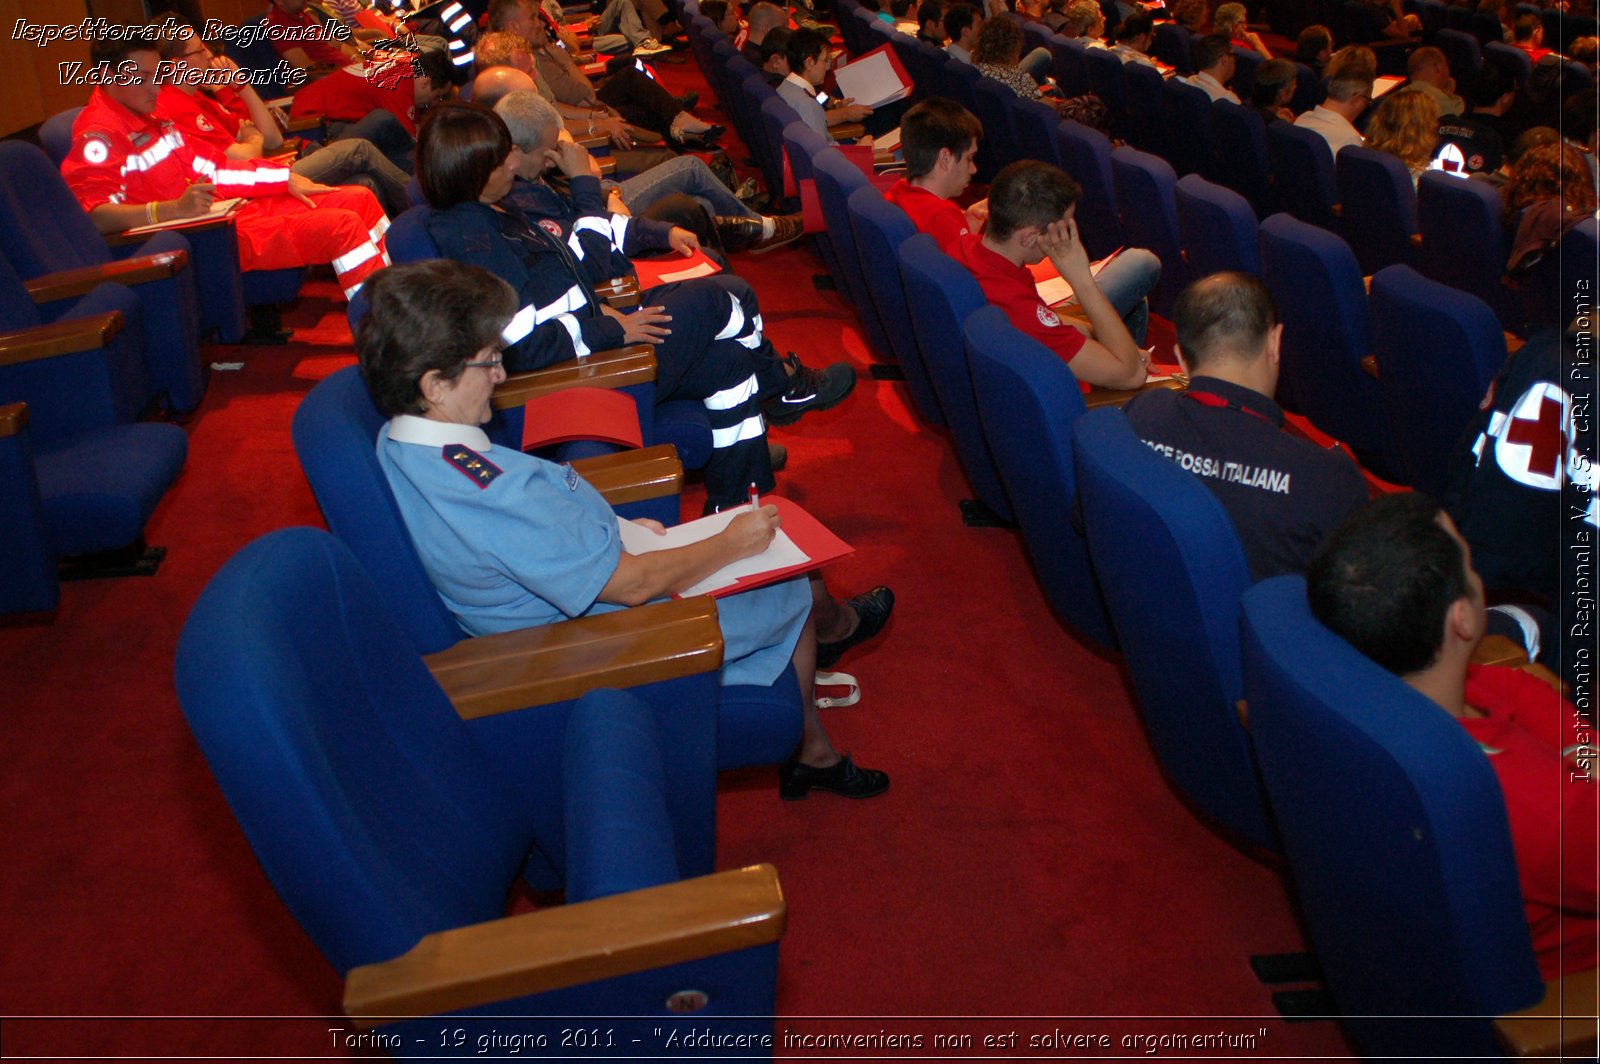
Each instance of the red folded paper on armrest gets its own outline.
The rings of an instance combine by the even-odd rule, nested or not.
[[[524,406],[523,450],[527,451],[575,440],[595,440],[635,448],[644,445],[635,400],[625,392],[595,387],[574,387],[551,393],[528,401]]]

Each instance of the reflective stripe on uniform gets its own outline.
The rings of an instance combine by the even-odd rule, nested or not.
[[[762,416],[755,414],[736,425],[712,430],[712,445],[715,450],[732,446],[743,441],[760,437],[766,431]]]
[[[710,410],[728,410],[747,402],[757,394],[759,387],[756,376],[753,374],[745,380],[733,386],[721,390],[703,399],[703,405]]]

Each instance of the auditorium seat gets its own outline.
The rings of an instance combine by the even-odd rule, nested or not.
[[[1239,98],[1241,102],[1250,101],[1253,95],[1253,89],[1256,71],[1264,60],[1252,47],[1235,44],[1232,49],[1236,62],[1236,70],[1229,86]]]
[[[1335,210],[1338,200],[1334,160],[1327,141],[1316,132],[1285,122],[1276,122],[1267,127],[1266,133],[1273,174],[1275,205],[1303,222],[1336,232],[1338,225]]]
[[[1366,1060],[1416,1056],[1501,1060],[1504,1050],[1492,1033],[1491,1017],[1536,1004],[1544,993],[1531,946],[1501,789],[1483,751],[1451,716],[1318,623],[1307,605],[1304,578],[1289,575],[1262,582],[1243,597],[1242,638],[1244,684],[1258,763],[1282,840],[1297,903],[1340,1024]]]
[[[1166,21],[1155,24],[1151,53],[1159,61],[1176,69],[1179,75],[1193,75],[1195,71],[1192,55],[1192,33],[1175,22]]]
[[[1339,200],[1341,204],[1341,230],[1350,244],[1364,275],[1369,275],[1389,265],[1417,265],[1420,256],[1412,238],[1418,234],[1417,195],[1407,166],[1397,156],[1352,144],[1339,152],[1335,161]]]
[[[1266,125],[1259,114],[1252,109],[1224,100],[1211,102],[1211,120],[1216,149],[1216,181],[1247,199],[1260,217],[1271,213],[1272,198],[1270,157],[1267,144]]]
[[[1100,97],[1105,105],[1114,136],[1124,140],[1128,139],[1130,131],[1124,65],[1119,56],[1105,48],[1086,48],[1083,53],[1089,91]]]
[[[1173,303],[1190,279],[1183,257],[1175,204],[1176,175],[1164,159],[1125,147],[1118,147],[1112,154],[1112,165],[1123,224],[1129,246],[1146,248],[1161,260],[1161,279],[1149,297],[1151,310],[1170,319]]]
[[[1039,101],[1015,98],[1009,107],[1021,158],[1036,159],[1064,169],[1058,128],[1062,120],[1054,107]]]
[[[1124,85],[1128,102],[1129,141],[1134,147],[1172,161],[1174,137],[1170,128],[1162,74],[1155,67],[1137,63],[1128,63],[1124,69]]]
[[[899,269],[898,253],[902,244],[916,234],[916,229],[904,212],[884,199],[874,188],[861,188],[852,193],[846,202],[864,275],[871,278],[869,293],[885,331],[895,360],[901,370],[917,413],[928,423],[937,427],[944,426],[944,417],[917,342]]]
[[[1086,47],[1081,40],[1066,38],[1058,34],[1051,37],[1050,48],[1052,59],[1052,73],[1063,95],[1069,98],[1081,95],[1091,91],[1086,68]]]
[[[1010,163],[1022,157],[1011,113],[1011,103],[1017,99],[1015,91],[993,78],[980,77],[975,86],[977,107],[976,114],[982,125],[983,135],[979,143],[975,181],[986,184],[993,181],[1000,170]]]
[[[1164,774],[1190,802],[1239,841],[1273,852],[1279,845],[1255,773],[1249,736],[1240,721],[1236,705],[1243,696],[1238,639],[1239,600],[1252,578],[1232,520],[1202,480],[1143,443],[1121,410],[1098,409],[1079,420],[1073,435],[1079,490],[1090,555],[1137,698],[1148,739]]]
[[[1305,415],[1317,429],[1349,445],[1369,470],[1394,478],[1389,468],[1392,443],[1381,387],[1361,366],[1370,349],[1367,299],[1360,270],[1348,245],[1333,234],[1280,213],[1261,224],[1262,273],[1284,325],[1278,398],[1282,405]]]
[[[151,396],[163,396],[170,409],[186,412],[197,407],[205,390],[206,372],[198,349],[202,320],[196,301],[196,284],[205,285],[208,270],[218,270],[238,284],[237,258],[217,265],[200,259],[188,238],[175,232],[160,232],[135,242],[115,257],[59,173],[40,149],[20,141],[0,142],[0,250],[36,295],[42,319],[53,322],[77,297],[103,279],[128,284],[140,298],[146,335],[164,341],[145,345],[146,371]],[[224,222],[220,229],[231,235],[231,225]]]
[[[1432,43],[1444,53],[1449,63],[1451,73],[1459,86],[1470,86],[1475,82],[1483,63],[1482,51],[1478,40],[1469,33],[1452,28],[1438,31]]]
[[[1423,275],[1476,296],[1495,309],[1504,329],[1521,332],[1521,315],[1512,292],[1502,282],[1508,256],[1500,193],[1487,182],[1466,179],[1437,170],[1422,174],[1416,192],[1418,227],[1423,240],[1418,265]]]
[[[1189,279],[1196,280],[1220,271],[1239,271],[1260,277],[1261,267],[1258,225],[1250,204],[1237,193],[1192,174],[1179,179],[1175,187],[1175,204]]]
[[[1325,100],[1326,96],[1325,86],[1312,68],[1304,63],[1296,62],[1296,90],[1290,102],[1290,109],[1297,115],[1310,110]]]
[[[813,170],[815,157],[830,145],[830,141],[797,120],[783,128],[783,145],[786,161],[794,178],[797,195],[803,195],[804,184],[809,182],[814,195],[815,183]],[[811,245],[832,278],[838,282],[842,275],[842,266],[837,257],[837,253],[825,230],[810,233]],[[836,290],[842,299],[849,300],[850,292],[844,284],[836,283]]]
[[[1492,310],[1476,297],[1427,279],[1406,266],[1393,266],[1373,276],[1370,297],[1372,347],[1389,421],[1398,471],[1406,484],[1437,497],[1443,496],[1448,458],[1506,358],[1505,336]]]
[[[920,233],[902,242],[897,256],[917,341],[953,441],[959,463],[978,500],[995,518],[1008,523],[1013,520],[1013,510],[1001,482],[978,415],[962,332],[967,317],[988,303],[978,283],[966,269],[943,253],[930,235]],[[980,510],[964,503],[963,512],[985,522]]]
[[[984,307],[971,314],[964,326],[965,345],[982,430],[1009,498],[1041,588],[1056,613],[1086,638],[1110,648],[1115,642],[1102,596],[1091,569],[1086,538],[1074,527],[1073,508],[1077,491],[1073,452],[1073,427],[1086,410],[1080,386],[1067,363],[1037,341],[1017,331],[998,307]]]
[[[709,871],[714,853],[714,770],[779,762],[799,742],[801,722],[799,694],[792,666],[771,687],[717,686],[720,653],[702,661],[692,650],[695,623],[680,619],[669,602],[503,634],[468,638],[431,584],[376,455],[375,442],[386,421],[373,404],[356,367],[346,367],[315,385],[297,410],[291,428],[296,452],[328,527],[349,548],[377,584],[415,651],[466,673],[476,668],[492,691],[489,706],[530,709],[472,719],[490,757],[515,777],[513,785],[528,796],[547,800],[554,780],[549,729],[560,725],[576,696],[598,685],[634,686],[624,678],[593,666],[608,655],[608,641],[665,638],[682,667],[642,673],[649,681],[635,690],[661,713],[671,714],[682,734],[673,739],[675,792],[695,809],[693,822],[704,827],[697,836],[680,838],[680,853],[694,851],[684,870]],[[538,642],[557,649],[542,668],[554,672],[563,660],[579,671],[554,685],[531,665],[508,671],[495,664],[498,654]],[[629,636],[636,626],[653,629],[657,623],[667,627],[655,637]],[[546,819],[544,838],[560,839],[559,823]],[[564,649],[593,642],[581,658],[566,656]],[[703,710],[715,702],[715,718]]]
[[[770,165],[773,171],[769,176],[769,188],[773,202],[772,213],[788,213],[790,208],[798,206],[798,200],[790,196],[783,170],[786,157],[786,146],[784,131],[789,125],[800,121],[799,116],[785,100],[774,93],[761,101],[760,110],[763,127],[765,151],[771,151],[772,159],[763,159],[763,172]]]
[[[1482,45],[1483,61],[1498,63],[1510,74],[1518,87],[1525,85],[1532,72],[1532,60],[1527,52],[1498,40],[1493,40]]]
[[[872,298],[868,281],[863,271],[847,207],[848,198],[859,189],[872,187],[864,174],[836,148],[827,147],[813,158],[813,171],[819,203],[826,223],[829,238],[844,275],[835,278],[853,305],[865,331],[865,337],[873,349],[886,357],[893,357],[886,333]]]
[[[1165,117],[1169,127],[1170,160],[1174,170],[1182,174],[1196,173],[1213,180],[1217,172],[1216,145],[1212,128],[1212,108],[1210,98],[1204,91],[1174,77],[1164,83]]]
[[[177,685],[184,718],[278,896],[345,981],[342,1006],[349,1014],[374,1016],[402,1055],[439,1053],[439,1022],[463,1033],[458,1053],[481,1054],[478,1037],[555,1037],[571,1015],[598,1017],[648,1038],[688,1009],[679,1000],[710,1006],[720,1032],[770,1033],[784,905],[772,867],[759,866],[702,878],[681,866],[670,785],[671,738],[640,702],[616,690],[589,693],[549,727],[551,773],[546,805],[531,800],[482,744],[406,640],[374,582],[341,543],[317,529],[293,528],[270,533],[241,550],[208,584],[184,628],[177,654]],[[567,905],[506,917],[507,899],[529,854],[551,844],[540,825],[548,817],[563,821]]]
[[[1565,328],[1575,316],[1593,315],[1595,307],[1597,269],[1600,265],[1600,223],[1592,216],[1579,221],[1568,230],[1552,253],[1547,254],[1517,282],[1517,298],[1529,329],[1553,325]]]
[[[1104,258],[1127,243],[1120,218],[1111,161],[1112,146],[1110,140],[1097,130],[1071,120],[1061,123],[1056,127],[1064,168],[1082,188],[1082,198],[1075,214],[1082,241],[1091,259]]]

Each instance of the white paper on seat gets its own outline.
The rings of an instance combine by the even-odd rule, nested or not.
[[[1406,78],[1398,76],[1382,76],[1375,79],[1372,99],[1375,101],[1405,82]]]
[[[707,261],[698,263],[683,270],[661,274],[660,280],[662,284],[684,281],[717,273],[720,268],[713,262]]]
[[[835,76],[841,95],[859,104],[873,108],[904,98],[910,94],[911,87],[903,83],[885,51],[869,55],[836,69]]]
[[[901,131],[898,127],[873,138],[873,146],[875,151],[894,153],[899,151],[901,143]]]
[[[741,506],[668,528],[663,536],[621,517],[617,518],[623,549],[636,555],[688,545],[707,539],[723,531],[734,517],[749,510],[749,506]],[[681,593],[683,597],[702,594],[733,584],[741,578],[804,564],[810,559],[783,530],[779,528],[772,543],[760,554],[731,563]]]

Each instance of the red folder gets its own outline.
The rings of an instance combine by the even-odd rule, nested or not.
[[[597,440],[637,448],[644,444],[635,400],[626,393],[597,387],[574,387],[551,393],[528,401],[524,406],[524,426],[521,448],[526,451],[575,440]]]
[[[632,260],[641,291],[678,280],[685,280],[690,278],[672,276],[691,272],[696,276],[709,276],[719,272],[721,268],[701,251],[697,250],[693,255],[685,257],[673,252],[657,258]]]
[[[804,564],[784,567],[740,578],[735,583],[709,592],[714,599],[774,583],[817,568],[853,553],[854,548],[840,539],[796,503],[776,496],[761,496],[761,505],[773,504],[778,510],[782,529],[809,558]]]

